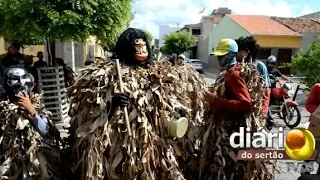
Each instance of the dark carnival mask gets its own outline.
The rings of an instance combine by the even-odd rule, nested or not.
[[[119,59],[120,62],[125,64],[128,65],[142,65],[151,64],[152,60],[151,55],[152,55],[151,50],[149,43],[147,39],[146,33],[142,30],[134,28],[129,28],[123,32],[118,39],[113,53],[113,58],[115,59]]]
[[[7,78],[6,82],[5,82],[9,88],[13,90],[15,95],[19,95],[24,91],[25,91],[29,94],[31,91],[33,87],[33,80],[30,75],[25,69],[19,68],[13,68],[9,70],[8,70],[6,74]]]

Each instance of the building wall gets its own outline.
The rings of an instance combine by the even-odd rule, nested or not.
[[[233,21],[227,16],[225,16],[216,26],[211,32],[209,36],[209,41],[208,52],[211,52],[214,47],[216,47],[220,40],[226,38],[236,39],[242,36],[248,36],[251,34],[248,32]]]
[[[201,60],[204,63],[208,61],[208,54],[209,54],[208,50],[207,46],[208,47],[209,40],[208,35],[200,35],[198,36],[197,49],[197,59]]]
[[[38,46],[31,45],[33,46],[28,46],[22,50],[23,53],[27,55],[32,55],[36,56],[38,51],[46,52],[45,51],[45,45],[36,45]],[[0,54],[3,54],[7,52],[7,50],[4,39],[2,38],[0,38]],[[46,53],[45,56],[46,58]]]
[[[172,32],[179,31],[177,30],[181,29],[181,27],[177,27],[163,26],[159,26],[159,47],[162,47],[164,45],[164,41],[163,39],[166,34],[170,34]]]
[[[261,47],[265,47],[282,48],[300,48],[301,42],[301,37],[290,37],[272,36],[258,36],[254,35],[254,37],[257,41],[257,42]]]
[[[208,47],[206,51],[207,52],[206,56],[207,57],[202,60],[204,64],[204,67],[207,68],[211,69],[216,72],[219,67],[216,57],[208,55],[212,52],[212,51],[217,45],[221,39],[227,38],[236,39],[242,36],[247,36],[251,35],[248,32],[233,21],[227,16],[225,16],[213,29],[210,33],[207,40],[208,44]]]
[[[64,59],[65,63],[76,71],[81,68],[83,67],[85,61],[89,58],[95,59],[93,58],[96,57],[104,57],[104,51],[100,45],[96,42],[96,38],[95,37],[91,37],[84,43],[73,43],[70,41],[71,42],[56,43],[56,57]]]
[[[207,17],[203,17],[201,21],[201,35],[205,35],[208,36],[212,30],[213,28],[214,23],[213,21],[213,17],[209,17],[211,16]]]
[[[302,33],[303,35],[303,36],[301,40],[301,49],[302,51],[306,51],[307,50],[309,45],[312,43],[316,41],[316,42],[320,42],[320,38],[319,40],[317,37],[320,33],[318,32],[319,33],[311,32],[306,32]]]

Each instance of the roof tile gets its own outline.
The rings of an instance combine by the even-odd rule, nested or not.
[[[301,36],[300,34],[290,29],[278,22],[274,20],[267,16],[257,15],[226,15],[229,17],[235,22],[246,30],[253,35],[260,35],[281,36]]]
[[[287,18],[273,17],[271,18],[285,25],[291,29],[295,31],[300,33],[303,32],[320,32],[320,24],[319,20],[307,18]]]

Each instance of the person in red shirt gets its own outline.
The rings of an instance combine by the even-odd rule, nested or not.
[[[316,83],[311,90],[311,91],[307,99],[306,104],[305,106],[307,110],[309,113],[313,113],[318,107],[320,104],[320,83]]]
[[[216,92],[211,93],[207,91],[204,95],[204,98],[210,103],[213,109],[219,112],[223,112],[240,114],[246,114],[250,112],[252,105],[251,98],[244,78],[240,74],[239,66],[237,64],[237,60],[236,60],[238,49],[237,43],[231,39],[222,39],[219,43],[215,50],[212,54],[217,56],[221,68],[226,70],[226,73],[224,75],[224,84],[225,90],[224,94],[225,98],[218,97]]]

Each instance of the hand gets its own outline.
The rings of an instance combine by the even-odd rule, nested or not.
[[[217,97],[217,93],[216,92],[210,93],[212,92],[205,91],[204,94],[204,98],[207,102],[211,103],[215,102],[214,101]]]
[[[129,94],[130,93],[119,93],[115,94],[115,95],[113,100],[117,106],[123,107],[128,106],[130,105]]]
[[[22,95],[18,95],[16,96],[18,99],[18,104],[23,107],[30,116],[34,117],[36,113],[36,111],[29,97],[29,96],[26,91],[25,92],[24,90]]]
[[[226,74],[226,70],[224,70],[220,72],[219,75],[220,76],[224,76]]]
[[[178,107],[177,108],[176,106],[175,111],[179,113],[180,117],[186,117],[187,111],[185,109]]]

